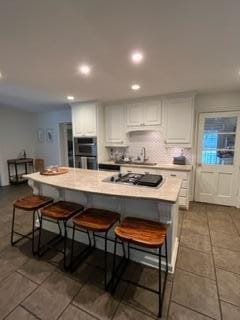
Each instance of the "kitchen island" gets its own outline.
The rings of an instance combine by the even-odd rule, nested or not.
[[[45,176],[38,173],[29,174],[25,176],[33,190],[33,193],[52,197],[56,200],[61,200],[72,201],[80,203],[86,207],[93,207],[102,208],[118,212],[120,213],[122,218],[128,216],[133,216],[155,220],[169,225],[168,234],[168,242],[169,266],[170,272],[174,272],[175,265],[178,247],[178,201],[182,180],[175,177],[166,178],[163,182],[160,187],[155,188],[144,186],[138,186],[112,183],[107,179],[114,173],[92,170],[68,168],[68,172],[62,175],[50,176]],[[156,257],[143,253],[137,252],[131,255],[132,259],[145,264],[153,266],[158,266]],[[58,232],[58,228],[51,223],[45,222],[44,228],[53,232]],[[96,245],[98,248],[103,249],[103,244],[102,239],[98,239]],[[82,242],[86,242],[84,235],[80,234],[78,240]],[[110,233],[109,237],[113,237],[113,233]],[[109,244],[111,251],[113,247]],[[71,237],[70,231],[69,236]]]

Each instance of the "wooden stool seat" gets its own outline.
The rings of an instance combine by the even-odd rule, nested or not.
[[[36,210],[49,204],[53,202],[53,199],[44,196],[32,195],[33,196],[29,196],[22,198],[17,199],[14,203],[14,207],[20,209],[27,211],[31,211]]]
[[[94,208],[89,208],[79,215],[77,216],[73,219],[73,223],[77,226],[95,232],[105,232],[109,230],[116,222],[120,220],[120,214],[106,210]]]
[[[124,241],[131,242],[138,245],[145,247],[152,248],[159,248],[165,241],[166,236],[167,232],[167,228],[166,225],[150,220],[132,217],[126,217],[120,225],[115,228],[115,233],[117,237]]]
[[[58,202],[51,204],[45,207],[41,210],[42,215],[49,218],[57,220],[63,220],[65,221],[69,219],[79,212],[83,210],[85,208],[81,205],[76,203],[64,201],[58,201]]]

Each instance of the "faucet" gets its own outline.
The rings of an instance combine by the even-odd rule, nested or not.
[[[147,160],[146,155],[146,148],[144,147],[142,147],[141,152],[141,161],[145,162]]]

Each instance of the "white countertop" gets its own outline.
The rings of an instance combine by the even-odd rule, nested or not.
[[[188,164],[189,165],[180,165],[170,164],[158,163],[155,165],[134,164],[123,163],[119,164],[114,162],[115,161],[102,161],[101,164],[116,165],[127,167],[137,167],[144,168],[163,169],[169,170],[184,171],[192,171],[192,165]]]
[[[49,176],[40,175],[39,173],[34,173],[23,176],[40,184],[46,184],[55,187],[65,189],[98,194],[122,197],[131,198],[137,198],[171,202],[174,203],[177,201],[182,181],[181,179],[173,177],[166,178],[163,184],[158,188],[154,188],[142,186],[133,186],[120,184],[116,184],[102,181],[104,179],[113,175],[113,173],[109,172],[92,170],[68,168],[69,172],[63,175]]]

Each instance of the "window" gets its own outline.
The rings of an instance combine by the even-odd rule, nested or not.
[[[235,142],[236,135],[237,117],[220,117],[218,118],[205,118],[204,129],[202,144],[202,164],[209,165],[233,165],[234,156]]]

